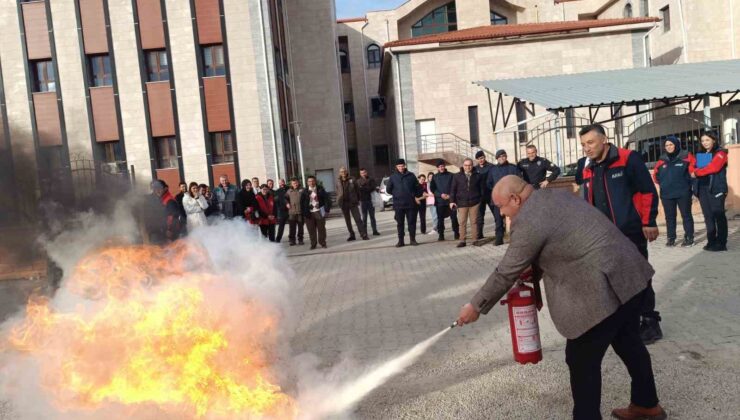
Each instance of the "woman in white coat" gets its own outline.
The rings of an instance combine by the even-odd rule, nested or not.
[[[207,225],[207,219],[205,215],[205,211],[209,206],[207,201],[204,196],[199,193],[199,184],[192,182],[189,185],[189,189],[188,193],[184,195],[183,201],[183,205],[187,218],[187,224],[188,232],[190,232],[197,227]]]

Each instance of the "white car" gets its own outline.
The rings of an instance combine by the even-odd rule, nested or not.
[[[381,181],[379,189],[380,189],[380,195],[383,201],[383,207],[380,211],[384,211],[386,207],[389,207],[393,205],[393,199],[392,195],[388,194],[386,191],[386,186],[389,181],[389,177],[384,177]]]

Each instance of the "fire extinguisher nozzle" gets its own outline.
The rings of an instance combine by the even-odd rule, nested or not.
[[[451,329],[457,326],[458,326],[458,322],[456,321],[452,323],[450,327]]]

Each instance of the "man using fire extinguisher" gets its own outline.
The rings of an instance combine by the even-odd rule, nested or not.
[[[456,324],[461,325],[477,321],[479,314],[490,311],[530,266],[534,268],[534,279],[543,278],[550,315],[556,328],[567,340],[565,355],[569,369],[572,394],[574,401],[573,418],[577,420],[601,419],[601,362],[610,344],[626,366],[631,378],[631,400],[628,408],[614,409],[611,414],[618,419],[639,419],[660,420],[668,417],[659,405],[650,356],[638,333],[642,303],[654,270],[633,244],[607,219],[601,216],[596,208],[568,192],[546,189],[536,190],[519,177],[510,174],[496,184],[492,197],[501,214],[512,219],[510,245],[499,265],[469,303],[463,306]],[[587,225],[582,220],[592,220]]]
[[[582,182],[586,200],[614,223],[625,236],[633,242],[644,258],[648,258],[648,243],[657,239],[659,233],[656,222],[658,211],[658,195],[652,178],[641,156],[636,152],[621,148],[609,143],[603,126],[596,124],[581,128],[579,133],[585,157],[579,160],[577,178]],[[655,307],[655,293],[650,282],[646,292],[640,328],[640,334],[645,344],[651,344],[663,337],[659,322],[661,318]]]

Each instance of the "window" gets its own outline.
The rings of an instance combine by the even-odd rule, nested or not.
[[[478,106],[469,106],[468,109],[469,129],[470,135],[470,143],[476,146],[480,145],[479,131],[478,110]]]
[[[345,122],[353,122],[355,118],[353,104],[350,102],[346,102],[348,103],[344,103],[344,110]]]
[[[348,149],[348,157],[349,167],[352,168],[358,168],[359,166],[359,162],[358,153],[357,149]]]
[[[527,119],[527,113],[526,102],[516,99],[515,107],[517,122],[523,121]],[[518,124],[518,135],[520,143],[527,143],[527,126],[526,122]]]
[[[490,21],[491,25],[504,25],[508,24],[508,20],[509,19],[504,16],[493,11],[490,11]]]
[[[159,81],[166,81],[170,79],[168,60],[167,55],[165,50],[156,50],[154,51],[147,51],[146,54],[147,71],[148,75],[148,81],[152,82]]]
[[[218,132],[216,133],[211,133],[211,145],[212,163],[214,164],[234,162],[235,152],[234,143],[230,132]]]
[[[374,160],[376,165],[388,165],[390,162],[389,145],[375,145],[374,148]]]
[[[214,45],[212,46],[208,46],[203,48],[204,75],[207,77],[212,76],[221,76],[225,75],[225,67],[223,45]]]
[[[279,79],[284,79],[283,62],[280,50],[281,49],[275,48],[274,55],[275,67],[278,80]]]
[[[375,44],[372,44],[367,47],[367,62],[368,68],[376,68],[380,67],[381,63],[381,50],[379,46]]]
[[[576,138],[576,126],[575,113],[573,108],[569,108],[565,110],[566,134],[567,138]]]
[[[670,14],[670,10],[669,6],[665,6],[664,8],[660,9],[660,15],[663,22],[663,31],[664,33],[670,31],[671,27]]]
[[[348,73],[350,72],[350,68],[349,57],[347,52],[343,50],[339,50],[339,55],[341,72],[344,73]]]
[[[162,137],[160,138],[155,138],[154,141],[156,149],[157,163],[157,169],[179,168],[178,159],[177,146],[175,137]]]
[[[627,3],[624,7],[623,13],[623,17],[625,18],[629,18],[633,17],[633,8],[631,4],[629,3]]]
[[[371,116],[374,118],[380,117],[384,117],[386,108],[385,101],[385,97],[375,97],[371,99],[371,108],[372,112]]]
[[[56,92],[55,73],[52,60],[46,60],[44,61],[37,61],[33,62],[31,67],[33,72],[33,92]]]
[[[98,143],[101,159],[106,164],[102,167],[110,173],[118,173],[125,172],[127,169],[122,141],[112,141],[110,142],[106,142]]]
[[[91,87],[112,86],[112,76],[110,60],[110,55],[96,55],[88,57],[90,74],[89,75]]]
[[[412,33],[411,36],[416,37],[431,34],[448,32],[457,30],[456,17],[456,11],[455,2],[453,1],[432,11],[417,22],[413,24],[411,29]]]
[[[640,2],[641,8],[640,12],[642,17],[648,17],[649,15],[649,0],[641,0]]]

